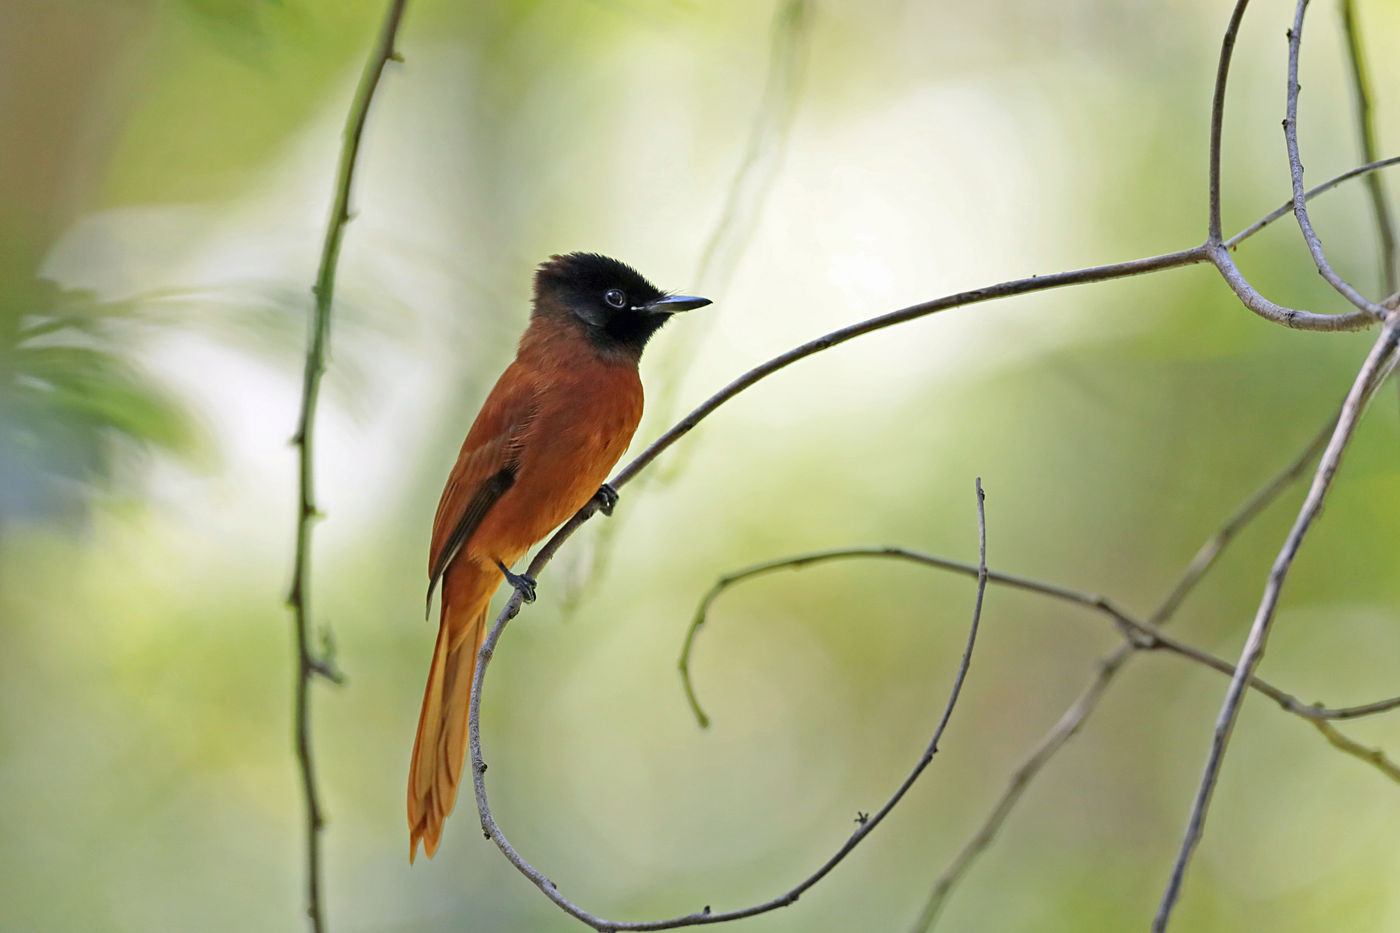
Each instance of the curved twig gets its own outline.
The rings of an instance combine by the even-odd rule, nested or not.
[[[350,218],[348,206],[359,147],[371,102],[387,62],[398,57],[393,48],[406,0],[391,0],[377,39],[367,61],[347,117],[338,167],[334,198],[314,287],[315,305],[310,324],[298,423],[291,443],[298,448],[298,476],[299,498],[293,575],[287,602],[293,613],[297,655],[295,692],[294,737],[306,807],[307,873],[307,914],[314,933],[321,933],[325,924],[320,877],[320,834],[325,822],[318,794],[311,748],[309,698],[311,678],[319,675],[339,684],[342,677],[328,657],[320,656],[311,647],[309,581],[311,528],[319,513],[314,503],[313,482],[314,421],[321,379],[324,371],[337,264],[345,226]]]
[[[1223,36],[1213,93],[1209,133],[1208,160],[1208,243],[1216,243],[1221,241],[1223,234],[1221,211],[1221,160],[1225,98],[1229,69],[1242,18],[1250,0],[1237,0]]]
[[[707,613],[716,597],[738,583],[779,570],[796,569],[833,561],[860,558],[895,559],[968,576],[979,576],[980,569],[973,565],[900,547],[874,546],[841,548],[808,553],[756,564],[721,577],[704,596],[687,632],[679,665],[692,708],[702,725],[709,724],[695,697],[689,674],[689,657],[697,633],[707,620]],[[1162,650],[1227,675],[1234,674],[1235,666],[1227,661],[1165,634],[1156,625],[1136,619],[1106,597],[999,571],[987,571],[986,577],[991,583],[1034,593],[1094,610],[1109,617],[1128,640],[1133,650]],[[1309,720],[1335,720],[1359,718],[1400,708],[1400,696],[1351,707],[1333,708],[1308,703],[1258,677],[1251,677],[1250,686],[1276,702],[1284,710]]]
[[[1364,297],[1334,270],[1327,259],[1321,243],[1312,225],[1307,209],[1303,181],[1303,170],[1297,138],[1297,112],[1300,89],[1298,73],[1302,31],[1308,0],[1298,0],[1293,25],[1288,34],[1288,70],[1285,119],[1283,125],[1293,191],[1293,208],[1300,230],[1319,272],[1332,287],[1361,311],[1380,321],[1385,315],[1385,309]]]
[[[610,482],[616,488],[630,481],[656,457],[728,400],[764,378],[802,359],[861,336],[949,309],[1017,295],[1072,285],[1116,279],[1205,261],[1208,257],[1204,245],[1137,260],[1013,280],[982,288],[957,293],[911,306],[842,328],[798,346],[750,370],[713,395],[666,432],[629,463]],[[558,534],[571,530],[572,520]]]
[[[969,667],[979,625],[987,580],[984,496],[980,478],[975,483],[979,548],[976,597],[967,641],[948,699],[930,742],[908,776],[879,810],[858,820],[860,824],[842,846],[812,874],[779,897],[745,908],[714,914],[708,905],[700,911],[664,920],[633,922],[613,921],[593,915],[563,896],[554,884],[520,856],[497,826],[490,810],[484,784],[486,765],[482,759],[478,729],[480,696],[486,670],[505,622],[519,605],[520,591],[515,593],[492,628],[480,652],[471,695],[469,741],[474,787],[484,834],[496,844],[509,861],[563,911],[595,929],[607,933],[618,931],[650,931],[727,922],[754,916],[788,906],[827,875],[876,828],[906,794],[932,760],[958,698]]]
[[[1237,0],[1223,37],[1213,94],[1208,155],[1208,234],[1204,247],[1206,258],[1214,264],[1228,285],[1248,309],[1270,321],[1292,328],[1316,331],[1340,331],[1364,329],[1375,322],[1374,315],[1359,311],[1333,315],[1318,314],[1277,304],[1259,293],[1239,270],[1222,241],[1221,196],[1221,158],[1225,97],[1230,65],[1240,25],[1249,0]]]

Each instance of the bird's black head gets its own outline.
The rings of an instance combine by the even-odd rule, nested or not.
[[[625,353],[639,357],[647,341],[674,313],[701,307],[711,303],[708,299],[668,295],[655,287],[633,268],[617,260],[597,254],[577,252],[552,256],[538,269],[535,285],[535,314],[550,306],[562,310],[576,321],[600,350]]]

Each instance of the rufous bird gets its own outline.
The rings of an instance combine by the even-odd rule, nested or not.
[[[440,626],[422,705],[409,771],[407,801],[411,862],[421,841],[429,858],[438,848],[444,820],[452,810],[462,776],[468,731],[468,705],[477,655],[487,632],[488,607],[501,582],[508,581],[533,599],[534,581],[509,570],[532,546],[598,495],[603,510],[610,513],[617,495],[604,481],[632,439],[642,414],[644,397],[637,366],[646,343],[675,313],[709,305],[708,299],[665,294],[625,263],[589,252],[553,256],[536,270],[532,313],[514,359],[497,381],[471,426],[446,484],[435,517],[430,548],[428,602],[441,581]]]

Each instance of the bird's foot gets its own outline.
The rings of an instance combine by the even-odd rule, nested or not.
[[[519,575],[514,573],[497,559],[496,563],[506,580],[520,595],[522,600],[527,603],[533,603],[536,598],[536,580],[528,575]]]
[[[606,516],[611,516],[616,505],[619,499],[619,494],[616,489],[609,484],[604,483],[599,489],[594,498],[599,502],[598,509]]]

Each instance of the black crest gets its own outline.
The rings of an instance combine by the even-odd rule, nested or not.
[[[586,328],[591,340],[602,350],[622,350],[639,356],[647,341],[669,318],[674,311],[686,309],[675,303],[668,307],[668,295],[653,285],[634,268],[618,260],[595,253],[577,252],[552,256],[539,267],[536,278],[536,314],[542,313],[542,306],[559,306]]]

